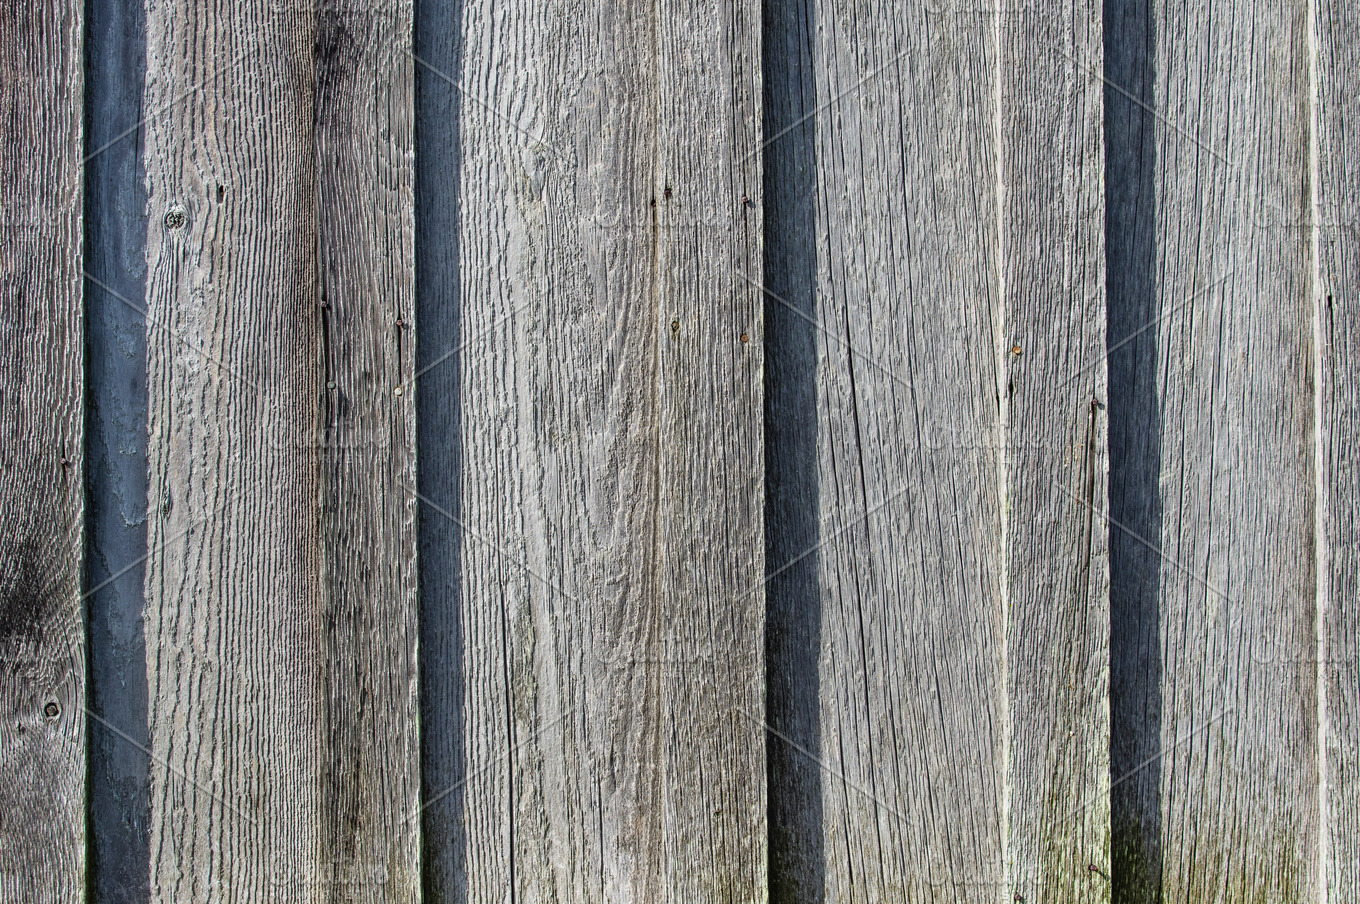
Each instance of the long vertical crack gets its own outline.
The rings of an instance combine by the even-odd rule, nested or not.
[[[1323,439],[1323,393],[1325,389],[1322,328],[1324,287],[1322,283],[1320,253],[1320,144],[1319,19],[1318,0],[1309,0],[1307,17],[1309,81],[1309,177],[1311,278],[1313,310],[1313,444],[1315,488],[1314,506],[1316,690],[1318,802],[1318,902],[1328,904],[1329,824],[1327,811],[1328,789],[1327,759],[1327,623],[1329,584],[1327,545],[1327,486]]]
[[[1009,595],[1008,466],[1009,389],[1007,379],[1005,319],[1006,293],[1005,251],[1006,243],[1005,223],[1003,81],[1005,71],[1003,55],[1003,32],[1004,12],[999,7],[995,13],[995,92],[994,103],[996,202],[997,231],[996,240],[997,292],[994,316],[994,332],[998,410],[997,479],[1000,538],[1000,634],[1001,668],[1000,680],[1001,764],[1000,838],[1004,881],[1008,893],[1014,893],[1010,849],[1011,768],[1011,723],[1009,655],[1009,629],[1010,599]]]

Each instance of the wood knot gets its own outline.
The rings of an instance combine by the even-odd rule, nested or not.
[[[59,716],[60,712],[60,706],[54,701],[49,701],[44,708],[44,714],[48,719],[53,720]]]
[[[166,213],[164,219],[164,223],[167,229],[176,230],[183,228],[187,222],[187,215],[183,207],[176,205],[170,208]]]

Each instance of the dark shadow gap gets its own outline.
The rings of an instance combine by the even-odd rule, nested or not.
[[[98,904],[132,904],[149,901],[149,760],[143,748],[149,745],[146,648],[144,632],[148,421],[146,324],[142,313],[87,277],[84,288],[86,343],[86,553],[85,580],[89,672],[88,717],[88,898]],[[142,0],[88,0],[85,11],[85,231],[84,265],[88,274],[139,306],[145,297],[146,189],[140,129],[145,62],[145,11]]]
[[[1157,319],[1161,313],[1156,280],[1157,244],[1156,150],[1162,124],[1122,92],[1108,86],[1105,92],[1106,192],[1109,418],[1111,737],[1112,901],[1116,904],[1155,904],[1161,900],[1161,708],[1160,563],[1157,555],[1113,522],[1153,542],[1161,536],[1162,508],[1159,485],[1162,460],[1160,407],[1158,399],[1158,327],[1149,327],[1127,344],[1119,344]],[[1154,9],[1149,0],[1104,0],[1105,73],[1110,82],[1152,108],[1156,107]]]
[[[812,44],[816,26],[814,7],[799,0],[766,0],[763,11],[764,136],[777,136],[764,150],[764,277],[766,288],[782,301],[766,295],[764,306],[765,340],[765,502],[766,564],[772,575],[766,586],[766,736],[769,821],[769,879],[771,904],[822,904],[825,896],[822,769],[812,757],[821,750],[819,653],[821,642],[819,567],[820,518],[817,443],[816,327],[807,318],[816,316],[816,180],[815,115],[817,101]]]
[[[460,247],[461,110],[462,30],[462,0],[417,0],[414,20],[416,130],[415,135],[415,214],[417,483],[420,494],[445,512],[421,501],[419,525],[420,667],[422,887],[425,904],[468,900],[463,783],[466,779],[463,642],[461,611],[462,530],[448,515],[461,520],[462,480]]]

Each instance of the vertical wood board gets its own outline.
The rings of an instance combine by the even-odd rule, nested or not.
[[[415,900],[419,893],[415,526],[413,399],[400,391],[414,362],[411,7],[408,1],[251,2],[223,12],[198,0],[148,6],[146,105],[161,112],[146,123],[150,505],[147,632],[151,778],[150,882],[153,900],[255,901],[275,897],[356,901]]]
[[[84,524],[83,474],[82,185],[82,6],[74,2],[7,5],[0,13],[0,295],[0,436],[0,526],[0,822],[0,900],[74,903],[82,897],[85,880],[85,644],[81,582]]]

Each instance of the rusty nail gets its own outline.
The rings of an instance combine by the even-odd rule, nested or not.
[[[740,341],[743,343],[749,343],[749,337],[747,333],[743,332],[740,336]]]
[[[1015,356],[1019,356],[1023,353],[1020,345],[1016,343],[1011,350]]]
[[[680,323],[678,319],[676,319],[671,322],[671,328],[673,332],[677,332],[680,327]]]

